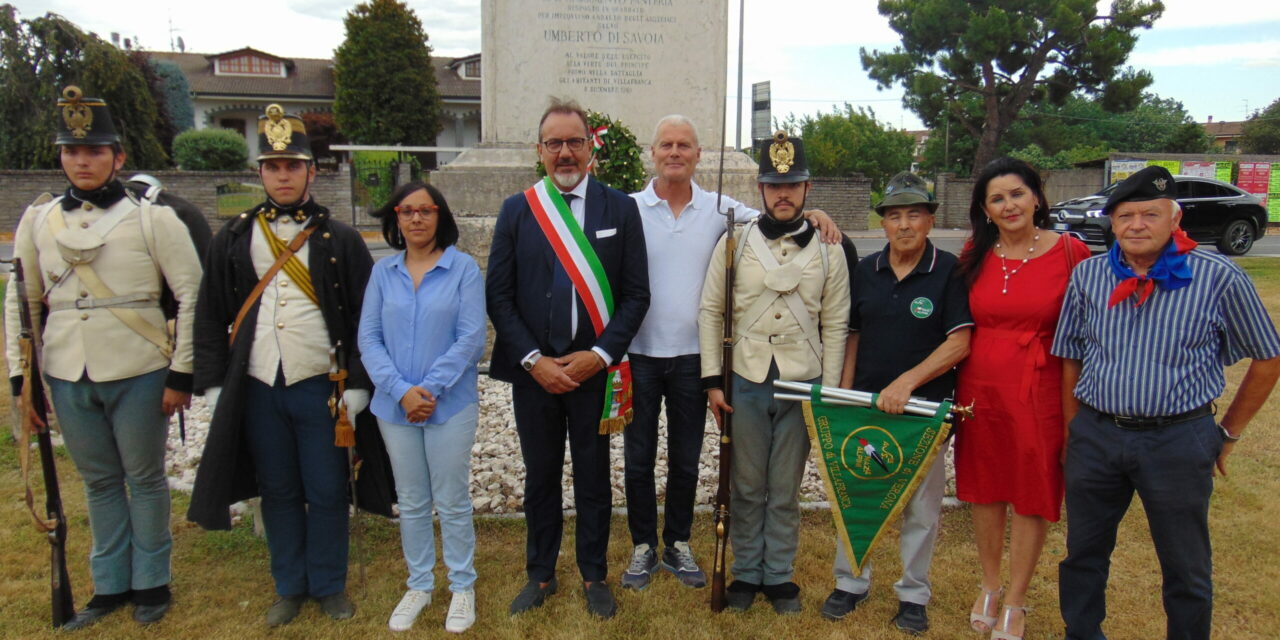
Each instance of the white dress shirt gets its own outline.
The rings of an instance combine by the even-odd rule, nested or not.
[[[253,345],[249,361],[249,375],[269,386],[274,384],[278,370],[283,370],[286,386],[330,371],[330,363],[328,351],[329,333],[322,312],[296,285],[282,268],[266,288],[260,299]],[[276,260],[258,224],[254,220],[250,249],[253,266],[260,279]],[[287,216],[281,216],[268,225],[283,242],[288,243],[303,229],[304,224],[297,223]],[[309,247],[305,242],[294,256],[304,265],[308,265]]]
[[[725,217],[716,211],[717,193],[702,190],[696,183],[691,183],[692,198],[679,216],[674,215],[669,203],[658,196],[654,188],[655,179],[642,191],[631,195],[637,202],[646,239],[650,289],[650,307],[629,348],[630,352],[653,357],[672,357],[699,353],[698,318],[702,287],[713,250],[725,229]],[[720,203],[720,212],[734,209],[735,222],[741,224],[754,219],[760,212],[724,195]]]

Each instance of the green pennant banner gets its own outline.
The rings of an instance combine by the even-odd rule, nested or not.
[[[891,521],[901,512],[928,471],[950,432],[950,426],[942,421],[951,409],[951,403],[943,402],[934,417],[888,414],[874,408],[834,405],[817,400],[804,402],[804,413],[810,437],[840,539],[856,571],[861,571],[872,549]],[[819,398],[820,387],[814,384],[813,398]]]

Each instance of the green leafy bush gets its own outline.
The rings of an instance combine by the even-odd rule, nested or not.
[[[175,137],[173,147],[173,156],[179,167],[184,170],[203,171],[228,171],[241,170],[247,168],[248,152],[244,138],[238,133],[225,129],[190,129]]]

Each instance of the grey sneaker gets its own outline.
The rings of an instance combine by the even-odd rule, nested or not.
[[[680,582],[686,586],[694,588],[701,588],[706,586],[706,577],[704,572],[700,569],[695,560],[688,542],[678,541],[665,549],[660,563],[662,568],[674,574]]]
[[[653,549],[647,544],[635,545],[629,566],[623,574],[621,580],[622,587],[639,590],[644,589],[650,583],[652,574],[657,566],[657,557]]]
[[[268,626],[273,627],[284,625],[292,621],[298,614],[303,604],[307,600],[307,596],[303,595],[295,595],[291,596],[281,596],[268,610],[266,616],[266,622]]]
[[[355,611],[355,606],[346,595],[343,591],[330,595],[317,598],[322,611],[331,618],[337,620],[343,620],[353,618]]]

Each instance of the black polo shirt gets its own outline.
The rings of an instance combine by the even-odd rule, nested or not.
[[[955,331],[974,324],[969,310],[967,288],[959,275],[957,258],[927,242],[919,264],[900,282],[889,263],[889,247],[860,261],[853,272],[849,329],[859,332],[854,389],[878,393],[903,373],[922,362]],[[912,394],[937,402],[954,394],[955,376],[954,369],[921,386]]]

